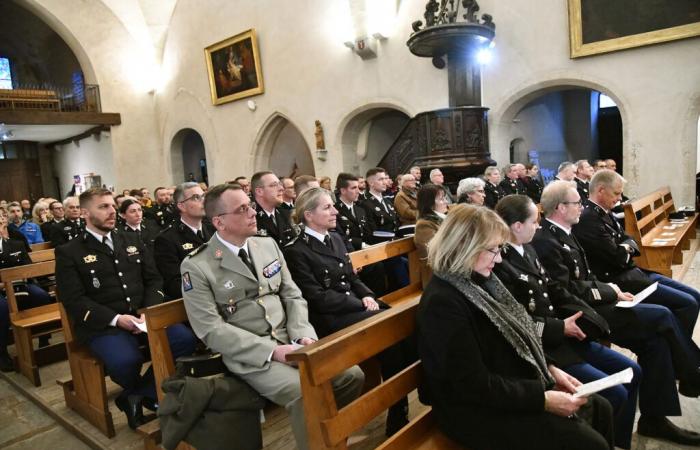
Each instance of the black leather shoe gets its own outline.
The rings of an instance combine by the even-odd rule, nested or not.
[[[395,406],[389,409],[387,416],[386,426],[385,433],[386,437],[390,437],[402,429],[406,425],[409,423],[408,416],[408,411],[406,406],[400,405],[402,406]]]
[[[147,397],[143,397],[142,403],[143,407],[153,412],[157,412],[158,406],[157,400]]]
[[[667,440],[682,445],[687,445],[700,446],[700,434],[695,432],[683,429],[677,426],[665,417],[650,417],[642,415],[639,420],[637,429],[637,433],[643,436]]]
[[[15,370],[14,365],[14,363],[12,359],[7,352],[4,352],[0,353],[0,371],[5,372],[11,372]]]
[[[682,395],[688,397],[695,398],[700,396],[700,384],[683,380],[680,380],[679,385],[678,392]]]
[[[116,406],[127,416],[128,425],[131,429],[135,429],[147,422],[143,416],[142,405],[142,397],[137,395],[122,396],[120,395],[115,400]]]

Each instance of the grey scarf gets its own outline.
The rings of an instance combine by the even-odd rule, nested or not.
[[[534,323],[522,305],[516,301],[494,274],[486,282],[487,292],[471,280],[461,275],[449,273],[436,273],[435,275],[444,280],[456,288],[494,324],[520,357],[535,368],[545,389],[555,384],[548,370],[541,342],[536,333]]]

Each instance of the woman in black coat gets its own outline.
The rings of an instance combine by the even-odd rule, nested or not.
[[[428,260],[434,272],[434,276],[424,291],[417,314],[418,347],[425,375],[420,391],[421,399],[431,404],[438,424],[442,431],[460,444],[471,449],[576,449],[587,450],[612,448],[612,409],[607,401],[597,396],[575,398],[572,394],[579,382],[547,361],[533,323],[525,310],[508,292],[491,271],[500,258],[501,247],[510,234],[508,228],[494,212],[486,208],[459,205],[451,210],[431,244]]]
[[[150,221],[144,220],[142,207],[140,203],[133,199],[126,199],[121,204],[119,208],[119,215],[122,219],[122,223],[119,227],[120,231],[128,233],[137,233],[144,244],[145,244],[149,251],[153,252],[155,237],[159,234],[160,230],[156,224]]]
[[[339,234],[329,231],[336,228],[336,218],[338,213],[328,192],[322,188],[310,188],[298,196],[295,203],[294,221],[302,226],[303,231],[283,249],[285,258],[293,279],[308,302],[309,318],[320,338],[379,313],[388,306],[376,298],[374,294],[359,278],[354,272],[348,252],[352,250]],[[406,367],[410,359],[410,348],[404,343],[390,347],[378,355],[381,364],[382,378],[388,379]],[[387,436],[391,436],[407,424],[408,401],[404,398],[389,409],[386,431]]]

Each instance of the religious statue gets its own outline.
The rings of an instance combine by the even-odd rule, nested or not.
[[[319,150],[325,150],[325,142],[323,128],[320,121],[319,120],[315,120],[315,131],[316,149]]]

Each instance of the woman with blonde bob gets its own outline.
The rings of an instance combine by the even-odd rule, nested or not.
[[[421,400],[431,404],[438,424],[443,432],[461,445],[471,449],[560,449],[587,450],[612,448],[612,409],[607,401],[597,396],[575,398],[572,394],[580,383],[547,361],[533,323],[523,306],[518,303],[492,273],[493,266],[501,260],[500,252],[511,231],[500,217],[490,209],[466,205],[456,205],[445,219],[429,246],[428,261],[434,275],[423,293],[417,315],[417,332],[419,355],[424,367],[424,378],[420,388]],[[577,416],[586,416],[587,422]]]

